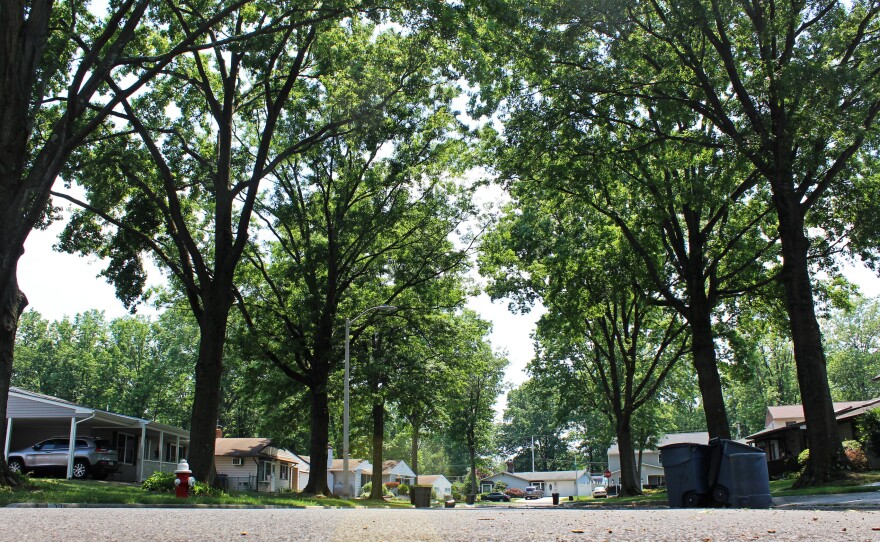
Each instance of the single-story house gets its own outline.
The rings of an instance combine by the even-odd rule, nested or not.
[[[526,487],[533,486],[544,490],[545,495],[549,496],[553,493],[559,493],[561,497],[584,495],[590,495],[592,487],[589,471],[581,470],[568,471],[518,472],[505,471],[482,479],[478,482],[481,493],[491,492],[496,483],[504,482],[507,488],[515,488],[525,491]]]
[[[294,483],[295,491],[303,491],[308,483],[308,481],[310,474],[310,457],[294,453],[292,453],[293,458],[297,463],[297,471],[298,475]]]
[[[179,460],[186,457],[189,444],[189,432],[183,429],[139,418],[83,406],[58,398],[10,386],[6,413],[7,435],[4,445],[4,458],[8,460],[10,452],[29,447],[38,442],[53,437],[69,437],[69,442],[74,442],[77,436],[92,436],[108,440],[112,443],[118,453],[120,465],[119,472],[112,475],[115,480],[141,482],[156,471],[173,472]],[[72,478],[72,454],[66,477]]]
[[[809,448],[802,405],[768,406],[764,429],[746,437],[746,442],[763,450],[767,456],[769,476],[778,476],[792,468],[792,463],[803,450]],[[857,426],[858,418],[869,411],[880,407],[880,398],[870,400],[853,402],[834,402],[833,406],[841,440],[852,440],[859,438]],[[864,450],[872,468],[880,468],[880,459],[870,450]]]
[[[225,438],[218,436],[215,441],[215,467],[219,478],[226,480],[225,485],[230,489],[266,491],[271,492],[297,489],[296,483],[298,479],[297,462],[294,455],[286,450],[273,446],[271,439],[265,438]]]
[[[436,475],[418,475],[418,483],[424,485],[432,485],[432,490],[440,499],[448,495],[452,495],[452,484],[444,475],[440,474]]]
[[[353,458],[349,458],[348,495],[353,496],[359,496],[364,485],[372,480],[372,464],[366,460]],[[332,453],[332,449],[328,449],[328,485],[335,495],[343,495],[344,480],[343,459],[334,459]]]
[[[404,483],[411,486],[415,481],[416,476],[414,472],[403,460],[387,460],[383,462],[383,468],[382,477],[383,483],[394,482]]]
[[[709,440],[709,432],[683,432],[663,435],[660,439],[656,448],[641,450],[641,478],[640,483],[641,487],[658,487],[665,486],[665,477],[662,462],[662,452],[658,449],[669,444],[685,443],[708,444]],[[615,442],[608,448],[608,469],[611,473],[611,478],[602,481],[611,487],[615,487],[620,484],[621,466],[619,448]],[[639,450],[634,451],[637,473],[639,468]]]

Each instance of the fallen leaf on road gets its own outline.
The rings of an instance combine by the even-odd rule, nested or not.
[[[847,531],[847,527],[846,529],[845,527],[841,529],[841,532],[845,532]]]
[[[247,536],[248,532],[245,531],[240,533],[242,537],[243,536]]]
[[[880,531],[880,527],[875,527],[870,530],[874,531]]]
[[[772,534],[777,532],[775,531],[777,530],[770,529],[768,529],[767,532]]]
[[[493,518],[479,518],[477,519],[483,521],[483,520],[487,521],[491,521],[495,519]]]
[[[573,533],[584,533],[584,530],[574,529],[570,531]]]

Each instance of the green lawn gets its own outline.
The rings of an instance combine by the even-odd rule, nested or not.
[[[266,494],[234,492],[227,496],[209,497],[194,497],[186,500],[176,498],[173,494],[148,492],[135,485],[89,480],[78,481],[59,479],[38,478],[29,480],[30,488],[12,490],[8,488],[0,488],[0,507],[12,503],[54,503],[145,504],[210,504],[233,505],[282,506],[298,507],[303,506],[338,506],[342,507],[365,506],[407,508],[411,507],[408,501],[396,501],[385,503],[362,500],[353,501],[331,498],[302,497],[294,493]]]

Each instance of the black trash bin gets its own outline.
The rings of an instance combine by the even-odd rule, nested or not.
[[[431,506],[432,485],[415,485],[411,487],[411,491],[413,491],[413,503],[416,508],[427,508]]]
[[[471,505],[475,504],[476,496],[475,494],[467,494],[466,497],[466,504]]]
[[[683,508],[706,506],[709,502],[709,491],[708,476],[710,446],[693,443],[677,443],[661,447],[662,461],[667,489],[669,508]]]
[[[710,441],[711,448],[708,478],[712,499],[716,505],[746,508],[769,508],[772,504],[766,455],[761,449],[746,445],[730,440],[717,438]]]
[[[553,505],[558,506],[560,501],[560,494],[555,492],[550,495],[552,495],[552,499]]]

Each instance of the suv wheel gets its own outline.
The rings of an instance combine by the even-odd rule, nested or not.
[[[24,471],[24,466],[20,459],[10,459],[8,463],[8,467],[11,472],[18,474],[22,474]]]
[[[88,464],[84,461],[79,460],[75,461],[73,466],[72,477],[75,479],[82,479],[86,477],[88,473],[89,469]]]

